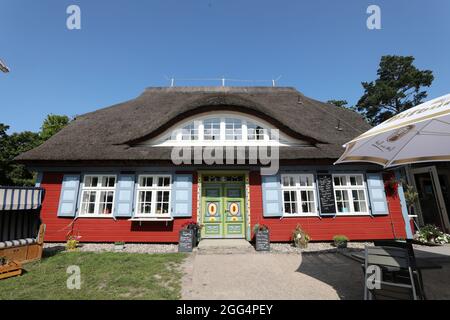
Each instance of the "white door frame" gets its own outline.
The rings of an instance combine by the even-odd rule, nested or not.
[[[418,190],[415,179],[415,174],[429,173],[430,175],[436,197],[437,197],[437,205],[439,212],[441,221],[447,230],[442,230],[447,233],[450,229],[450,223],[446,208],[445,202],[443,196],[436,166],[428,166],[426,167],[414,168],[410,170],[410,181],[413,185],[416,190]],[[422,209],[419,202],[417,207],[418,214],[419,220],[422,225],[424,224],[422,213]]]

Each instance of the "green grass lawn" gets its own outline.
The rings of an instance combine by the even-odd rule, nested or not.
[[[0,300],[9,299],[180,299],[182,273],[179,267],[186,255],[176,253],[168,254],[146,254],[106,252],[101,253],[83,252],[60,252],[54,255],[44,258],[39,262],[30,263],[24,266],[25,271],[22,276],[0,280]],[[70,275],[66,273],[67,268],[72,265],[80,266],[81,276],[81,289],[67,289],[67,280]]]

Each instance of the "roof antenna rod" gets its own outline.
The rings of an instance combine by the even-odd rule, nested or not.
[[[249,80],[239,79],[225,78],[223,75],[221,78],[217,78],[193,79],[184,79],[180,78],[176,80],[185,81],[219,81],[221,82],[221,86],[224,87],[226,86],[226,81],[239,82],[248,82],[252,83],[263,82],[267,83],[271,81],[272,87],[276,87],[278,82],[282,76],[281,75],[276,78],[277,79],[265,80]],[[173,76],[170,78],[166,75],[164,76],[166,80],[170,81],[170,87],[174,87],[175,85],[175,79]]]

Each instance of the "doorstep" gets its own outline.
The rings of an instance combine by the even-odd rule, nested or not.
[[[198,254],[228,254],[251,253],[256,251],[251,244],[247,240],[243,239],[202,239],[198,245]]]

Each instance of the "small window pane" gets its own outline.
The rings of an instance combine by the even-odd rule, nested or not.
[[[310,175],[301,175],[300,178],[300,186],[312,186],[313,182],[312,183],[312,179]]]
[[[226,120],[225,118],[225,136],[226,140],[242,140],[242,123],[240,120],[236,119],[231,119],[227,118]]]
[[[283,176],[283,186],[288,187],[294,187],[295,185],[295,178],[292,176]]]
[[[149,176],[145,177],[145,176],[141,178],[140,186],[143,187],[151,187],[153,184],[153,177]]]
[[[86,176],[85,181],[85,186],[88,187],[97,187],[98,185],[99,180],[97,176]]]
[[[247,123],[248,139],[249,140],[264,140],[264,129],[261,127],[253,123]]]
[[[198,128],[192,123],[182,128],[181,137],[182,135],[182,140],[198,140]]]
[[[350,184],[353,186],[361,186],[363,185],[362,176],[358,175],[354,175],[356,176],[350,176]]]
[[[115,177],[111,176],[103,176],[101,186],[104,187],[114,187],[115,183]]]
[[[158,187],[166,187],[170,186],[170,178],[168,177],[158,177]]]
[[[334,185],[337,186],[343,186],[347,185],[346,178],[345,176],[335,176],[334,179]]]
[[[204,139],[207,140],[220,140],[220,119],[209,119],[204,121]]]

